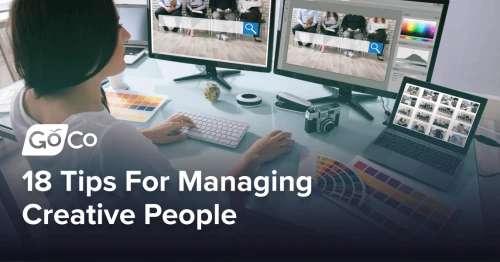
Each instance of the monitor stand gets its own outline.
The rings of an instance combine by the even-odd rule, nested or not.
[[[336,88],[324,85],[322,86],[333,94],[326,97],[308,100],[312,103],[331,103],[335,102],[349,105],[357,111],[362,115],[369,120],[373,120],[374,118],[359,102],[363,101],[374,100],[378,99],[378,96],[359,94],[353,94],[351,89],[346,87]]]
[[[212,80],[216,82],[226,89],[231,90],[232,88],[224,79],[224,77],[241,73],[241,71],[233,70],[223,70],[217,71],[216,67],[212,66],[205,66],[205,70],[200,69],[204,66],[197,66],[197,67],[201,72],[198,74],[193,75],[175,79],[173,80],[176,82],[191,80],[202,79],[208,79]]]

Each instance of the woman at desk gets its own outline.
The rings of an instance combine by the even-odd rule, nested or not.
[[[260,38],[260,23],[262,18],[261,7],[261,0],[239,0],[238,5],[238,9],[240,13],[240,17],[245,20],[249,22],[257,23],[258,24],[257,29],[257,34],[253,36],[255,41],[258,42],[262,42]]]
[[[386,31],[389,27],[388,23],[385,18],[375,17],[374,18],[370,18],[370,20],[368,24],[368,29],[367,27],[368,34],[367,38],[372,41],[379,43],[385,44],[385,43],[387,39],[387,33]],[[381,53],[377,55],[377,59],[380,61],[384,61],[383,57],[382,59],[384,49],[382,47]]]
[[[337,13],[328,11],[324,15],[323,13],[322,20],[320,30],[322,34],[329,36],[338,36],[338,29],[340,25],[338,22],[339,21],[339,17]],[[320,45],[320,50],[323,54],[325,51],[325,45]]]
[[[216,203],[224,207],[229,203],[228,194],[200,192],[201,196],[194,192],[179,192],[179,174],[162,155],[155,144],[166,144],[187,139],[185,135],[171,135],[172,132],[182,127],[193,127],[193,122],[188,117],[181,115],[174,116],[156,127],[138,130],[130,123],[119,121],[110,115],[104,91],[100,84],[107,77],[117,75],[127,68],[124,61],[125,43],[131,37],[128,31],[119,24],[119,17],[113,0],[68,1],[65,5],[59,5],[52,0],[38,0],[37,5],[43,13],[33,9],[31,0],[14,0],[12,4],[10,25],[12,45],[16,63],[16,68],[26,83],[26,87],[18,92],[13,101],[11,116],[13,128],[19,141],[25,141],[29,127],[39,124],[68,124],[68,133],[76,131],[95,134],[98,144],[93,147],[86,147],[76,150],[66,145],[60,154],[50,157],[26,156],[33,171],[47,170],[53,174],[59,173],[63,170],[85,169],[85,175],[102,177],[113,174],[116,178],[117,190],[112,193],[115,201],[122,199],[128,203],[142,204],[154,195],[161,197],[153,199],[156,203],[175,208],[207,208],[212,210]],[[226,175],[235,177],[252,175],[260,165],[290,151],[293,143],[290,132],[273,131],[256,142]],[[127,170],[140,170],[143,175],[159,177],[169,175],[168,190],[153,195],[141,190],[126,193],[124,183]],[[57,209],[61,208],[72,209],[79,203],[87,201],[84,194],[66,194],[64,177],[52,175],[52,193],[47,195],[52,208]],[[95,201],[110,201],[106,195]],[[74,143],[83,143],[81,137],[73,139]]]
[[[186,3],[186,13],[188,17],[197,18],[205,18],[206,14],[206,5],[205,0],[187,0]],[[188,34],[192,37],[194,37],[194,30],[195,29],[191,28],[188,30]]]

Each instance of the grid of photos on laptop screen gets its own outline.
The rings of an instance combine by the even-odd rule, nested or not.
[[[394,121],[395,125],[401,126],[409,129],[458,146],[464,147],[480,106],[479,103],[421,87],[410,84],[407,84],[399,104]]]

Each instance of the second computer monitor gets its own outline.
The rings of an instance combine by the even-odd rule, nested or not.
[[[274,19],[274,0],[150,0],[148,4],[150,11],[150,29],[151,36],[150,51],[153,57],[181,62],[220,67],[267,72],[271,72],[273,27]]]
[[[392,97],[396,96],[404,76],[410,77],[430,82],[449,0],[424,0],[414,1],[392,0],[377,1],[369,0],[284,0],[278,36],[277,52],[275,62],[275,72],[279,74],[337,87],[348,86],[353,90]]]

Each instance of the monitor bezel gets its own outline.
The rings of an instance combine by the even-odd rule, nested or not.
[[[276,45],[274,67],[273,71],[275,74],[319,84],[340,88],[345,88],[357,92],[365,93],[388,98],[396,98],[398,93],[380,89],[338,81],[324,78],[307,75],[289,71],[278,68],[278,64],[280,52],[281,30],[283,27],[283,21],[282,17],[285,6],[283,2],[280,14],[280,26],[277,31]],[[433,73],[445,23],[449,5],[449,0],[403,0],[401,1],[419,2],[428,3],[443,4],[443,9],[439,25],[430,65],[426,81],[429,82],[432,80]]]
[[[474,139],[474,135],[479,125],[482,116],[487,104],[488,99],[467,93],[451,89],[441,86],[408,77],[405,77],[402,82],[400,89],[393,108],[393,112],[388,123],[388,127],[397,131],[435,145],[460,154],[465,155]],[[411,84],[428,89],[434,90],[438,92],[443,93],[480,103],[480,107],[476,115],[475,121],[472,125],[468,138],[464,147],[462,147],[455,145],[443,140],[439,140],[428,135],[419,133],[410,129],[396,125],[393,123],[396,116],[404,90],[407,84]],[[428,124],[432,126],[432,122]],[[436,104],[440,104],[437,101]]]
[[[171,54],[164,54],[154,53],[152,47],[152,27],[153,29],[152,20],[152,16],[154,16],[154,10],[152,10],[152,0],[147,0],[148,18],[148,40],[149,57],[151,58],[197,65],[203,65],[209,67],[215,67],[231,69],[243,70],[259,72],[270,73],[272,70],[273,48],[274,40],[274,28],[275,18],[276,0],[270,0],[270,6],[269,10],[270,14],[270,18],[267,24],[269,24],[268,35],[268,46],[267,62],[267,66],[263,66],[249,65],[237,63],[217,61],[206,59],[185,57]]]

